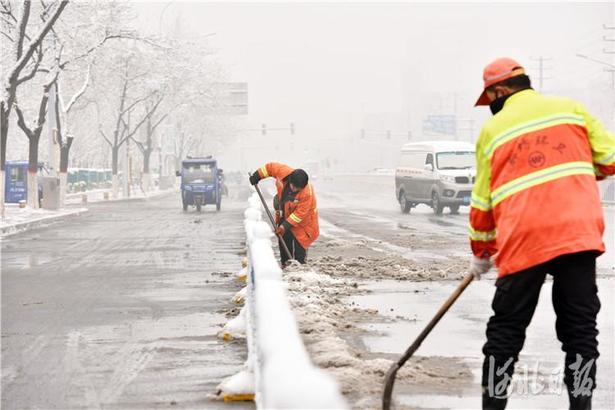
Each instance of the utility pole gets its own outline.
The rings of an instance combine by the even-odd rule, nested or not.
[[[608,43],[606,44],[615,42],[615,38],[604,35],[603,37],[603,41],[607,42]],[[615,50],[611,48],[603,48],[603,53],[606,54],[615,54]],[[603,25],[603,29],[608,30],[615,30],[615,26],[611,26]]]
[[[612,66],[611,68],[604,68],[604,71],[611,73],[611,87],[615,89],[615,70]],[[603,48],[603,53],[609,55],[615,54],[615,50],[611,44],[607,49],[607,47]],[[615,37],[607,37],[605,34],[603,37],[603,41],[607,42],[607,44],[611,43],[615,43]],[[611,26],[603,25],[604,30],[615,30],[615,26]]]
[[[530,57],[531,60],[538,61],[539,80],[539,84],[538,91],[541,92],[543,91],[544,80],[550,79],[553,77],[544,77],[544,71],[547,70],[551,69],[551,67],[545,67],[544,64],[545,61],[551,60],[551,58],[546,58],[542,56],[536,58]]]

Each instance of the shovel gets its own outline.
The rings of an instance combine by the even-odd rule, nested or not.
[[[471,274],[467,274],[455,290],[441,307],[436,314],[407,350],[401,358],[391,366],[386,375],[382,403],[383,410],[390,410],[391,398],[396,375],[398,371],[412,356],[435,326],[475,277]]]
[[[274,232],[276,231],[276,227],[274,219],[269,209],[259,188],[257,184],[254,187],[259,196],[263,206],[268,216]],[[289,260],[290,261],[294,259],[291,253],[283,239],[282,235],[276,233],[282,246]],[[248,175],[252,176],[250,173]]]

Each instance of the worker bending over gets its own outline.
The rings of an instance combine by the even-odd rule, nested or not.
[[[255,186],[261,179],[272,177],[276,179],[277,194],[274,198],[274,207],[276,211],[276,234],[282,237],[293,258],[302,264],[306,264],[307,248],[319,237],[319,227],[316,197],[312,186],[308,181],[308,174],[303,169],[294,169],[284,164],[271,162],[256,170],[250,177],[250,183]],[[286,264],[289,258],[287,254],[280,249],[282,267]]]

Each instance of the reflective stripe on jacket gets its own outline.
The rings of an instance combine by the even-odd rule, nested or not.
[[[605,252],[602,240],[604,224],[599,192],[596,180],[615,173],[615,137],[611,134],[579,104],[569,99],[542,96],[529,88],[513,94],[506,101],[503,109],[484,125],[476,145],[477,177],[472,193],[470,215],[470,239],[473,253],[480,257],[495,255],[500,277],[540,264],[563,254],[591,250]]]
[[[309,182],[304,188],[297,192],[293,200],[285,202],[283,210],[286,222],[291,225],[291,231],[302,247],[306,249],[316,240],[319,235],[319,227],[317,205],[315,194],[312,186]],[[258,171],[261,178],[272,177],[276,178],[277,198],[281,202],[283,192],[287,182],[284,180],[294,169],[284,164],[278,163],[268,163],[262,167]]]

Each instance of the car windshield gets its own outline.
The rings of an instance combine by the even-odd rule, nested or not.
[[[475,167],[475,152],[469,151],[453,151],[449,152],[441,152],[436,154],[437,168],[442,170],[451,169],[467,169]]]
[[[184,167],[183,177],[186,183],[214,183],[214,167],[209,164],[191,164]]]

